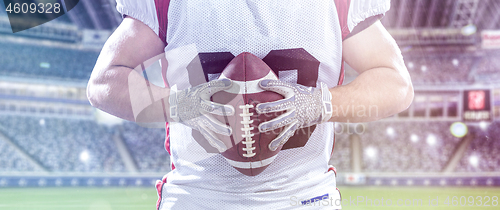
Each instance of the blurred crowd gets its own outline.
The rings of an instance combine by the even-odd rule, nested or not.
[[[361,139],[363,150],[363,172],[440,172],[445,166],[452,155],[460,139],[451,135],[449,128],[451,123],[445,122],[376,122],[367,124],[366,132],[361,135]]]
[[[17,172],[40,171],[37,167],[22,154],[24,152],[50,172],[126,172],[127,170],[113,138],[120,138],[125,144],[132,158],[140,172],[165,172],[170,170],[170,160],[164,146],[165,130],[140,127],[134,123],[126,122],[120,125],[111,126],[101,125],[91,120],[85,120],[12,116],[0,116],[0,130],[11,142],[0,140],[0,172]],[[352,139],[351,135],[358,135],[361,155],[361,168],[363,172],[386,172],[391,173],[408,172],[412,173],[441,172],[454,154],[462,139],[453,136],[450,132],[450,122],[398,122],[382,121],[363,124],[363,128],[359,127],[357,134],[349,134],[341,131],[336,134],[336,143],[330,164],[334,165],[339,172],[352,172]],[[469,127],[469,132],[474,135],[474,139],[470,143],[455,170],[457,172],[488,172],[497,171],[500,167],[500,159],[497,155],[500,151],[500,122],[496,122],[483,129],[476,127]]]
[[[88,51],[65,48],[48,47],[25,44],[20,44],[5,42],[1,42],[0,54],[5,56],[0,56],[0,76],[5,76],[29,78],[44,79],[58,79],[81,80],[88,80],[89,77],[99,53],[94,51]]]

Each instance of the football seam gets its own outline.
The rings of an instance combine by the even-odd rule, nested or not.
[[[273,71],[255,56],[249,53],[242,53],[233,59],[228,67],[225,68],[218,79],[227,78],[233,82],[233,87],[224,91],[216,100],[220,100],[224,101],[230,99],[229,103],[234,106],[236,112],[229,124],[234,127],[233,133],[230,137],[232,145],[229,149],[222,154],[229,164],[243,174],[249,176],[254,176],[259,174],[272,163],[277,156],[278,152],[269,150],[267,145],[271,139],[276,137],[275,133],[264,134],[257,129],[259,122],[267,120],[273,116],[259,115],[255,110],[258,99],[264,102],[281,99],[282,97],[268,93],[259,86],[259,82],[266,79],[270,79],[277,80],[277,77]],[[231,100],[231,96],[237,96],[236,100]]]
[[[243,119],[241,122],[243,126],[244,127],[240,129],[245,133],[241,136],[245,139],[242,143],[246,146],[241,149],[247,153],[242,154],[245,158],[250,158],[256,155],[256,153],[252,152],[257,148],[252,146],[255,142],[252,137],[254,136],[254,134],[250,132],[255,128],[251,126],[250,126],[253,122],[254,121],[249,118],[254,115],[248,110],[253,107],[253,105],[247,104],[243,105],[240,105],[239,108],[242,109],[242,113],[240,115]]]
[[[254,136],[254,134],[250,132],[255,128],[251,126],[250,126],[253,122],[254,121],[249,118],[254,115],[248,110],[253,107],[253,105],[247,104],[246,99],[244,100],[245,104],[238,107],[242,109],[242,113],[239,115],[244,119],[241,122],[243,126],[244,127],[240,129],[244,132],[241,136],[245,139],[242,143],[246,146],[240,149],[247,153],[242,154],[243,157],[250,158],[255,156],[254,150],[257,148],[252,146],[255,142],[252,137]],[[246,96],[248,89],[246,81],[247,81],[247,60],[245,59],[246,55],[244,53],[243,57],[244,57],[243,61],[244,71],[244,79],[245,83],[244,88],[244,93]]]

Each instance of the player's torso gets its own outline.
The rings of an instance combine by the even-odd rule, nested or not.
[[[164,49],[168,52],[174,50],[182,51],[188,57],[194,56],[194,51],[203,54],[199,57],[202,64],[218,59],[227,60],[243,52],[249,52],[264,60],[277,74],[282,79],[286,75],[285,81],[303,83],[307,85],[314,85],[320,81],[325,83],[330,87],[337,85],[339,79],[342,52],[340,28],[334,1],[330,0],[322,0],[312,3],[296,0],[281,1],[277,0],[267,1],[258,0],[252,1],[238,0],[234,1],[224,0],[181,0],[170,1],[168,12],[168,24],[166,41],[169,45]],[[207,75],[220,73],[224,67],[224,61],[217,65],[215,64],[203,66],[206,79],[215,78],[215,74],[210,77]],[[195,85],[201,81],[193,81],[189,84],[175,77],[168,77],[169,85],[178,84],[179,88]],[[192,74],[200,73],[195,70],[179,68],[169,68],[170,76],[182,70]],[[306,79],[304,75],[310,75]]]
[[[177,85],[178,89],[188,88],[217,78],[230,60],[242,52],[249,52],[264,60],[281,80],[312,86],[324,81],[329,87],[337,86],[340,76],[342,55],[340,27],[334,2],[330,0],[317,1],[313,4],[295,0],[290,1],[198,0],[171,0],[168,12],[168,24],[166,40],[168,44],[165,49],[168,65],[166,76],[170,86]],[[187,189],[194,186],[205,190],[215,189],[222,192],[245,195],[249,192],[268,192],[280,190],[283,195],[267,195],[262,197],[277,198],[272,196],[284,198],[304,195],[296,191],[306,191],[313,190],[321,183],[335,188],[335,181],[331,174],[326,172],[328,168],[327,164],[333,147],[333,123],[326,123],[305,131],[304,135],[285,146],[276,159],[264,172],[254,177],[246,177],[229,165],[216,149],[209,145],[199,132],[177,123],[170,123],[170,145],[172,160],[176,168],[169,176],[170,193],[175,193],[183,185]],[[254,193],[253,198],[259,197]],[[324,191],[317,194],[324,195]]]

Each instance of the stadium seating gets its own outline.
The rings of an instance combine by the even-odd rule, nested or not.
[[[8,56],[0,56],[0,76],[5,76],[42,79],[55,79],[59,80],[63,79],[76,80],[88,80],[99,53],[95,51],[88,51],[68,49],[29,45],[1,42],[0,55],[10,55]]]
[[[145,128],[129,122],[111,127],[100,125],[91,120],[64,119],[14,116],[0,116],[0,131],[29,155],[49,171],[56,172],[123,172],[127,171],[113,140],[113,135],[118,131],[138,167],[139,172],[152,173],[164,173],[170,171],[170,162],[168,153],[164,149],[165,130]],[[420,172],[425,173],[442,171],[455,150],[460,140],[449,133],[450,122],[402,122],[380,121],[366,124],[364,132],[358,133],[360,138],[362,158],[362,172]],[[474,132],[476,137],[470,144],[455,171],[460,172],[500,172],[500,160],[497,155],[500,151],[500,122],[494,122],[485,131],[471,126],[469,132]],[[0,139],[0,172],[12,172],[37,171],[36,167],[9,144]],[[336,129],[336,144],[330,164],[334,165],[340,173],[352,172],[351,141],[348,134],[340,132]],[[477,163],[473,164],[470,157],[477,157]]]
[[[459,84],[469,82],[468,75],[475,60],[473,57],[467,57],[449,56],[443,57],[439,56],[417,57],[413,57],[409,56],[411,57],[405,58],[406,65],[410,73],[410,75],[414,84]]]
[[[25,158],[20,155],[14,148],[3,141],[0,141],[0,172],[20,172],[33,171],[37,171],[34,165]]]
[[[341,132],[336,132],[335,141],[335,145],[334,150],[332,154],[332,157],[329,164],[334,166],[338,172],[344,173],[345,172],[352,172],[351,161],[351,151],[350,146],[349,135],[345,133]]]
[[[481,129],[476,127],[470,127],[469,130],[475,133],[475,137],[470,144],[461,160],[459,165],[455,171],[458,172],[496,172],[500,171],[500,159],[497,154],[500,154],[500,122],[495,122],[490,124],[486,130]]]
[[[452,136],[449,131],[450,123],[444,122],[374,122],[368,124],[365,133],[361,135],[361,139],[363,150],[363,172],[440,172],[448,161],[460,139]]]
[[[498,58],[500,57],[500,53],[498,52],[491,52],[481,59],[477,67],[475,74],[475,78],[479,81],[483,82],[484,83],[490,83],[497,84],[500,79],[500,62]]]
[[[443,54],[445,55],[434,54],[423,56],[418,56],[410,54],[404,55],[405,59],[406,65],[412,79],[413,84],[418,85],[443,85],[466,84],[471,84],[475,82],[490,83],[500,81],[500,63],[498,60],[500,53],[496,51],[491,51],[482,56],[478,56],[463,54]]]
[[[131,122],[123,123],[122,136],[124,141],[138,166],[140,172],[166,172],[170,170],[170,161],[168,152],[164,148],[165,135],[166,135],[165,129],[156,129],[140,127],[136,124]]]
[[[125,168],[111,138],[114,132],[113,130],[90,121],[67,119],[41,119],[33,117],[9,116],[0,116],[0,123],[3,133],[28,154],[31,156],[49,171],[58,172],[120,172],[125,171]]]
[[[112,138],[113,133],[122,131],[121,136],[141,172],[166,172],[170,170],[170,162],[168,154],[164,149],[165,129],[147,129],[130,122],[120,126],[109,127],[97,124],[93,121],[87,120],[65,119],[43,119],[35,117],[9,116],[0,116],[0,130],[18,146],[49,170],[55,172],[122,172],[126,171]],[[0,162],[4,167],[0,171],[31,171],[35,170],[33,165],[5,142],[0,141]]]

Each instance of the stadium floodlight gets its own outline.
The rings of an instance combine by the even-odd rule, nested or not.
[[[71,181],[71,185],[74,186],[78,186],[79,184],[79,182],[77,178],[73,178]]]
[[[102,185],[105,186],[109,186],[110,184],[110,179],[107,178],[102,180]]]
[[[7,179],[3,178],[0,180],[0,186],[3,187],[7,186],[8,184],[8,183]]]
[[[415,143],[419,141],[419,139],[418,135],[414,134],[411,134],[410,139],[411,141]]]
[[[86,150],[85,150],[81,152],[79,156],[80,160],[81,161],[85,163],[87,163],[89,161],[90,157],[90,155],[88,151]]]
[[[489,178],[488,180],[487,178],[486,185],[491,186],[495,183],[494,182],[493,179]]]
[[[41,68],[45,68],[46,69],[50,68],[50,63],[46,62],[41,62],[40,65]]]
[[[426,65],[422,65],[421,68],[421,70],[422,72],[426,72],[427,70],[427,66]]]
[[[414,67],[414,63],[413,62],[409,62],[408,64],[408,68],[413,69]]]
[[[125,186],[126,184],[126,180],[122,178],[122,179],[119,180],[119,185],[121,186]]]
[[[91,178],[92,179],[88,179],[87,181],[87,185],[89,186],[91,186],[95,185],[95,180]]]
[[[395,135],[395,131],[394,128],[390,127],[389,126],[386,130],[387,135],[391,136],[391,137]]]
[[[468,128],[466,124],[462,122],[454,122],[450,127],[450,131],[452,135],[458,138],[464,137],[468,132]]]
[[[452,64],[455,66],[458,66],[459,64],[459,60],[455,58],[452,60]]]
[[[55,185],[57,186],[61,186],[63,183],[62,179],[61,178],[57,178],[55,181]]]
[[[469,157],[469,162],[473,167],[477,167],[479,163],[479,157],[475,155],[473,155]]]
[[[38,184],[38,185],[44,187],[42,186],[46,186],[47,182],[46,180],[42,178],[43,179],[39,179]]]
[[[22,178],[18,181],[18,185],[21,187],[24,187],[28,184],[26,180],[23,178]]]
[[[135,182],[136,187],[137,186],[141,186],[142,184],[142,180],[141,179],[137,179]]]
[[[365,152],[368,157],[372,159],[374,159],[377,155],[377,151],[376,149],[372,147],[367,147],[369,148],[366,148]]]
[[[489,125],[489,123],[484,121],[481,121],[479,124],[479,128],[484,131],[486,131]]]
[[[429,134],[427,137],[426,141],[428,145],[433,146],[437,143],[437,137],[433,134]]]
[[[477,27],[473,24],[469,24],[467,25],[463,27],[462,26],[461,33],[465,36],[469,36],[475,34],[477,31]]]

